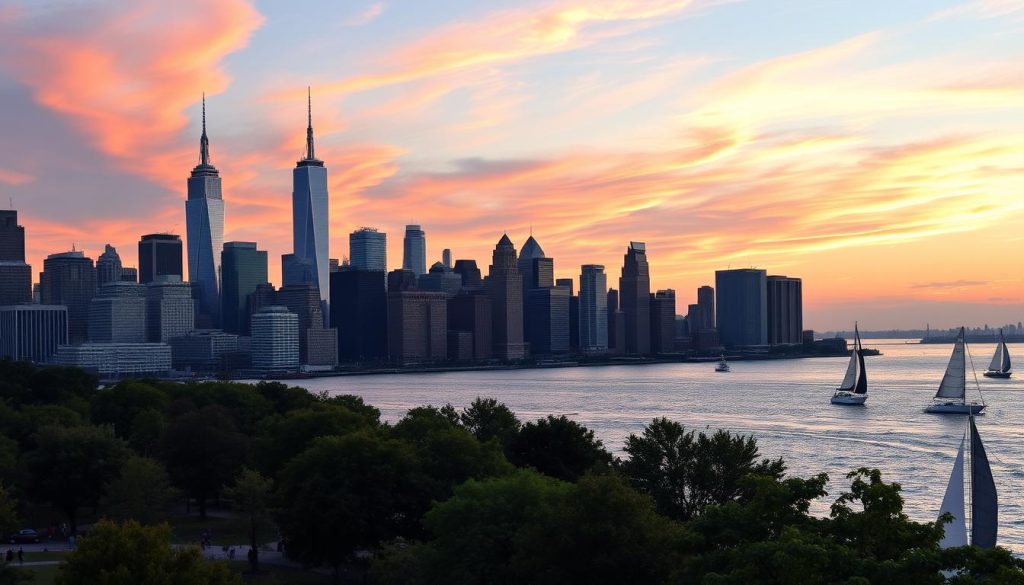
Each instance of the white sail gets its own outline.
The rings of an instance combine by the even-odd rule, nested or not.
[[[848,391],[852,391],[856,384],[859,364],[858,353],[855,345],[855,349],[852,351],[850,361],[844,378],[839,390]]]
[[[964,333],[962,328],[957,339],[945,373],[935,396],[936,398],[964,400],[966,387],[966,370],[964,340]]]
[[[1006,352],[1006,347],[1002,337],[997,344],[995,352],[988,368],[989,371],[1003,371],[1002,369],[1004,361],[1004,356]]]
[[[939,544],[941,548],[948,548],[968,545],[965,511],[964,476],[964,444],[965,438],[962,438],[958,452],[939,512],[940,516],[945,513],[950,513],[953,517],[952,521],[944,525],[945,533]]]

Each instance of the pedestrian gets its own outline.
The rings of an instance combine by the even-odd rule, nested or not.
[[[9,548],[6,553],[6,554],[5,558],[7,563],[12,563],[14,559],[14,554],[13,549]]]
[[[230,547],[228,553],[229,560],[234,560],[235,556],[235,551],[234,547]]]
[[[17,552],[17,556],[19,564],[23,564],[24,562],[24,553],[23,549],[20,545],[19,548]]]

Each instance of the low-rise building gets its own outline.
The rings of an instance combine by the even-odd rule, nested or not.
[[[172,357],[171,346],[165,343],[87,343],[78,345],[60,345],[52,362],[60,365],[73,366],[96,372],[102,377],[119,378],[146,376],[164,376],[169,374],[172,368]]]

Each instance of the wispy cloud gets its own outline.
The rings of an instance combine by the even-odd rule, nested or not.
[[[343,26],[352,27],[364,26],[374,21],[384,12],[385,6],[385,2],[377,2],[370,5],[358,13],[345,19],[342,23]]]
[[[981,280],[955,280],[953,281],[944,281],[921,283],[912,284],[909,288],[918,289],[943,290],[985,286],[989,284],[989,281]]]

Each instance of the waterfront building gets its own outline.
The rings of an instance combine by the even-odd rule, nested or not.
[[[406,226],[403,244],[403,269],[410,270],[418,277],[426,273],[426,249],[425,234],[420,225],[411,224]]]
[[[492,256],[492,263],[489,268],[487,287],[492,305],[492,338],[494,345],[494,356],[504,360],[514,360],[523,359],[526,355],[526,348],[523,335],[523,315],[522,280],[517,266],[516,249],[506,233],[498,242]]]
[[[0,210],[0,306],[32,302],[32,267],[25,262],[25,234],[23,226],[18,225],[17,210]]]
[[[139,284],[147,284],[163,277],[169,277],[183,280],[182,261],[182,243],[179,235],[157,233],[142,236],[138,245],[139,257]]]
[[[331,327],[315,326],[301,331],[300,342],[300,347],[304,345],[306,349],[306,358],[300,362],[311,369],[324,370],[331,370],[339,364],[338,349],[338,329]]]
[[[450,270],[453,268],[452,259],[452,254],[450,249],[446,248],[442,250],[442,264]]]
[[[147,313],[146,286],[122,281],[111,281],[99,287],[90,304],[88,331],[89,341],[93,343],[145,343],[147,339]]]
[[[249,336],[250,317],[251,313],[250,298],[257,286],[268,281],[268,255],[266,251],[258,250],[256,242],[226,242],[223,247],[221,255],[222,287],[222,306],[221,315],[222,329],[226,332]]]
[[[252,368],[265,371],[296,371],[300,365],[299,348],[299,317],[282,306],[271,305],[263,307],[253,314],[251,326],[251,340]]]
[[[483,361],[491,359],[493,355],[492,326],[492,311],[490,297],[478,290],[472,291],[465,290],[448,300],[448,328],[450,332],[462,332],[470,334],[472,347],[470,360]],[[459,355],[449,356],[453,359],[459,359]]]
[[[767,325],[767,280],[765,271],[756,269],[716,270],[716,302],[717,306],[716,325],[721,343],[727,347],[764,346],[768,344]]]
[[[574,280],[571,278],[562,278],[556,280],[556,286],[564,288],[569,291],[569,323],[570,345],[570,352],[573,353],[580,351],[580,339],[579,335],[580,331],[579,318],[579,296],[574,294]]]
[[[524,299],[527,290],[549,286],[553,286],[553,263],[548,263],[544,268],[551,267],[551,271],[538,276],[535,270],[535,260],[549,260],[535,238],[531,235],[524,244],[520,251],[517,262],[523,283]]]
[[[428,273],[419,277],[417,281],[417,288],[424,291],[441,292],[450,297],[458,293],[462,287],[462,277],[458,274],[454,273],[450,268],[445,267],[442,262],[436,262],[431,267]]]
[[[9,359],[15,361],[27,361],[42,363],[49,361],[56,352],[58,346],[68,344],[68,307],[56,305],[20,304],[21,305],[0,306],[0,359]]]
[[[239,349],[239,336],[234,334],[215,329],[193,330],[185,335],[171,338],[169,342],[172,354],[172,365],[175,370],[184,370],[189,369],[199,372],[216,372],[226,370],[223,359],[226,354],[237,353]]]
[[[481,272],[477,265],[476,261],[471,259],[457,259],[455,263],[453,271],[461,276],[462,280],[462,288],[467,290],[480,289],[483,285]]]
[[[766,276],[767,328],[769,345],[797,345],[802,344],[802,332],[803,328],[802,313],[802,279],[776,275]]]
[[[416,290],[415,275],[411,270],[403,269],[389,272],[388,309],[388,334],[389,356],[391,361],[401,365],[444,361],[447,356],[447,297],[444,293]]]
[[[220,310],[220,281],[223,240],[224,216],[224,202],[222,196],[222,184],[218,169],[211,163],[206,126],[205,95],[202,104],[202,133],[200,139],[200,149],[199,164],[193,168],[187,182],[187,199],[185,203],[188,261],[188,281],[197,289],[198,311],[204,321],[218,325]]]
[[[386,361],[388,348],[387,339],[388,326],[387,303],[387,292],[383,284],[386,279],[384,271],[368,271],[354,269],[336,272],[331,275],[331,306],[330,325],[339,332],[338,351],[338,360],[343,363],[374,363]]]
[[[288,284],[277,290],[275,304],[285,307],[298,317],[300,363],[306,365],[337,365],[337,330],[331,329],[325,334],[324,323],[318,289],[312,284]],[[313,355],[316,359],[312,361],[309,343],[312,337],[317,345],[314,349]],[[332,355],[328,358],[323,357],[328,350],[334,351]],[[332,345],[329,338],[332,334],[336,338]],[[309,334],[310,329],[316,332]],[[323,346],[330,344],[329,349]]]
[[[671,353],[675,351],[676,325],[676,318],[675,311],[676,305],[675,292],[672,288],[651,293],[650,305],[651,354]]]
[[[568,354],[570,347],[570,321],[569,317],[570,305],[569,289],[562,287],[549,286],[527,290],[525,313],[525,339],[529,343],[530,353],[536,355]]]
[[[146,284],[147,322],[147,338],[150,343],[166,342],[171,338],[187,334],[195,328],[195,316],[191,285],[172,277],[163,277]]]
[[[167,376],[172,368],[172,358],[171,347],[165,343],[85,343],[78,345],[63,345],[58,347],[53,362],[60,365],[71,366],[93,371],[105,378],[130,378],[148,376]]]
[[[473,361],[473,356],[474,350],[472,333],[468,331],[450,330],[447,333],[447,356],[449,361],[459,363],[464,363]]]
[[[106,244],[104,252],[96,259],[97,285],[102,286],[111,282],[119,282],[122,280],[123,270],[121,259],[115,248],[109,244]]]
[[[579,305],[579,341],[581,350],[590,353],[597,353],[606,352],[608,348],[607,301],[607,278],[602,265],[589,264],[581,266]]]
[[[630,355],[646,355],[650,353],[650,278],[645,244],[641,242],[630,242],[626,252],[620,280],[619,293],[620,307],[624,314],[625,349],[624,353]]]
[[[316,158],[315,154],[311,114],[311,97],[308,97],[308,119],[305,156],[297,162],[293,174],[293,195],[292,200],[293,222],[293,260],[288,262],[287,271],[293,278],[283,277],[284,284],[312,284],[317,287],[325,312],[329,297],[329,204],[327,172],[324,162]],[[294,279],[296,275],[301,275],[301,280]]]
[[[615,355],[620,355],[624,353],[625,349],[625,318],[624,314],[619,307],[619,295],[617,289],[609,289],[607,297],[608,323],[608,339],[609,353]]]
[[[351,270],[374,271],[383,273],[387,272],[386,251],[386,234],[370,227],[363,227],[350,233],[349,240],[349,265]],[[381,288],[385,285],[382,277]]]
[[[715,328],[716,319],[715,310],[715,290],[711,286],[705,285],[697,288],[697,304],[700,308],[699,316],[701,320],[696,325],[696,329],[710,329]]]
[[[122,267],[121,274],[121,281],[128,282],[138,282],[138,270],[134,267]]]
[[[92,299],[96,292],[96,272],[92,259],[85,256],[82,251],[73,251],[49,255],[44,261],[44,269],[40,276],[41,305],[65,305],[68,310],[68,337],[70,343],[84,343],[88,338],[88,330],[89,310]]]

